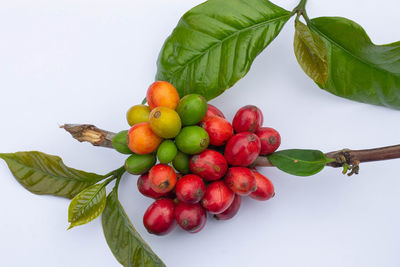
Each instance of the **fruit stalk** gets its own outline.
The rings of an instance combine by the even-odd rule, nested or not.
[[[353,173],[357,173],[359,163],[394,159],[400,158],[400,144],[391,146],[369,149],[355,150],[345,149],[329,152],[325,154],[328,158],[334,158],[335,161],[328,163],[327,166],[334,167],[343,167],[345,166],[350,167]],[[72,137],[81,142],[88,142],[95,146],[113,148],[111,141],[116,134],[112,132],[100,129],[93,125],[87,124],[66,124],[59,127],[64,129],[72,135]],[[259,156],[253,163],[254,166],[265,167],[273,167],[266,156]]]

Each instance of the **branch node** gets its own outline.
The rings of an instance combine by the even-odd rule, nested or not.
[[[360,161],[358,160],[354,160],[352,166],[351,164],[350,172],[346,175],[351,176],[354,174],[356,175],[360,173],[359,172],[360,166],[359,168]]]
[[[350,176],[354,174],[358,174],[359,172],[359,166],[360,162],[352,152],[351,150],[347,149],[342,149],[344,150],[337,151],[333,153],[329,153],[331,157],[335,158],[334,162],[330,163],[330,166],[337,167],[343,167],[343,169],[342,173],[347,175]]]

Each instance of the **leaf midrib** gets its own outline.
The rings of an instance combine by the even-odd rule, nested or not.
[[[104,189],[105,184],[104,183],[99,186],[99,187],[86,203],[85,202],[83,206],[80,207],[82,208],[78,208],[77,213],[78,213],[82,210],[83,210],[89,205],[102,189]],[[94,204],[100,204],[103,199],[102,197],[102,199],[98,202]],[[80,220],[82,218],[78,218],[78,220],[74,220],[76,221],[75,222]],[[71,221],[72,224],[74,221]],[[72,220],[72,218],[70,219]]]
[[[319,30],[316,26],[313,25],[313,23],[309,23],[310,27],[320,34],[326,39],[328,40],[333,44],[341,49],[352,57],[356,59],[360,62],[373,68],[379,71],[387,73],[393,75],[395,75],[396,74],[385,69],[381,68],[377,65],[372,63],[372,62],[367,61],[360,57],[356,55],[355,55],[350,51],[325,34]],[[374,45],[373,43],[370,44]]]
[[[23,162],[17,159],[8,157],[7,158],[6,154],[0,154],[0,158],[6,158],[10,160],[15,162],[17,164],[21,165],[25,168],[39,172],[44,175],[47,176],[49,176],[55,179],[61,179],[73,182],[78,182],[91,183],[98,180],[84,180],[81,178],[76,177],[76,178],[69,177],[65,176],[57,176],[53,174],[49,173],[46,172],[40,169],[39,169],[25,165]],[[66,167],[69,169],[69,167],[65,166]]]
[[[142,238],[139,238],[141,237],[136,235],[138,235],[137,231],[136,233],[131,229],[133,226],[131,222],[130,223],[129,218],[128,216],[124,210],[118,198],[118,194],[116,191],[112,191],[114,192],[110,193],[115,195],[113,197],[115,202],[115,206],[117,209],[118,216],[122,218],[123,223],[125,227],[129,232],[131,237],[135,239],[137,243],[142,243],[141,247],[143,251],[145,251],[149,254],[151,254],[147,256],[152,259],[155,263],[155,261],[153,258],[152,254],[159,260],[162,265],[160,266],[165,266],[165,265],[152,250],[148,243]]]
[[[278,17],[271,20],[264,21],[244,28],[233,33],[229,35],[210,46],[198,55],[184,64],[182,65],[173,72],[171,74],[173,75],[181,71],[201,57],[205,55],[207,53],[223,43],[227,40],[238,34],[248,30],[250,30],[259,26],[265,25],[281,19],[286,17],[290,18],[292,15],[290,12],[289,14]]]
[[[326,59],[322,58],[318,52],[318,51],[314,49],[316,47],[310,47],[307,42],[305,37],[299,32],[298,31],[298,36],[299,38],[306,47],[310,50],[311,50],[311,52],[317,56],[320,61],[325,62],[326,62]]]
[[[291,157],[284,155],[276,155],[278,156],[293,161],[297,160],[298,162],[294,164],[300,163],[311,164],[323,164],[325,165],[327,161],[324,159],[325,160],[313,161],[308,161],[296,158]]]

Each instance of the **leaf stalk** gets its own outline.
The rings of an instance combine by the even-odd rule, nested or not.
[[[306,22],[309,23],[310,21],[310,20],[307,14],[306,10],[305,6],[306,7],[307,0],[301,0],[297,6],[293,9],[292,14],[297,14],[296,20],[298,20],[300,16],[303,16]]]

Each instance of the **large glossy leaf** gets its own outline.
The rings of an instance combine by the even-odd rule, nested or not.
[[[319,17],[311,20],[308,24],[309,28],[323,40],[326,46],[327,52],[327,58],[329,66],[329,73],[327,81],[325,85],[318,84],[320,87],[336,95],[362,102],[390,107],[400,109],[400,42],[384,45],[374,45],[362,27],[353,21],[339,17]]]
[[[334,161],[326,157],[324,153],[318,150],[288,149],[290,150],[285,150],[279,151],[267,156],[270,162],[275,166],[281,170],[290,174],[300,176],[308,176],[313,175],[317,173],[323,169],[327,163]]]
[[[89,173],[71,168],[70,168],[65,165],[60,157],[46,154],[41,152],[33,151],[28,152],[6,153],[0,154],[0,156],[7,164],[10,170],[19,183],[20,183],[29,191],[36,194],[45,194],[72,198],[84,189],[92,185],[105,178],[105,176],[98,175],[93,173]]]
[[[327,53],[325,45],[322,39],[315,33],[310,31],[306,25],[299,21],[295,21],[294,51],[298,62],[302,68],[305,73],[317,83],[322,84],[320,85],[325,86],[328,75],[328,70]]]
[[[84,190],[74,197],[71,202],[68,211],[68,222],[71,222],[69,229],[76,226],[88,223],[99,216],[103,211],[106,205],[106,192],[105,188],[106,182],[100,184],[96,184],[89,187]]]
[[[165,42],[158,59],[158,68],[156,79],[171,82],[178,90],[181,96],[191,93],[199,93],[209,100],[219,95],[234,84],[248,72],[253,61],[258,54],[277,36],[287,20],[291,17],[291,13],[277,6],[266,0],[210,0],[186,12],[172,33]]]
[[[134,228],[118,199],[117,192],[117,188],[116,186],[107,198],[107,203],[102,215],[102,222],[104,234],[107,242],[116,259],[125,267],[134,267],[138,266],[149,267],[155,267],[166,266],[151,249],[148,245],[141,237]]]

